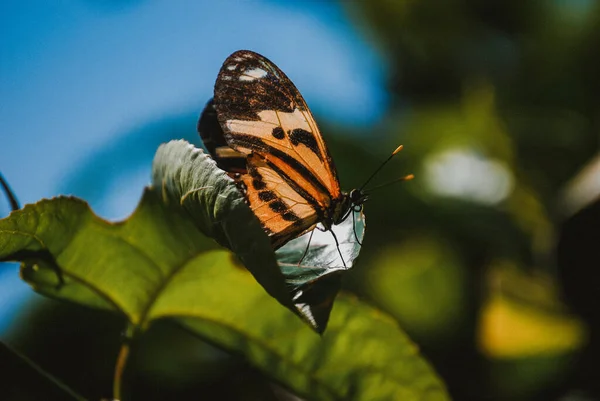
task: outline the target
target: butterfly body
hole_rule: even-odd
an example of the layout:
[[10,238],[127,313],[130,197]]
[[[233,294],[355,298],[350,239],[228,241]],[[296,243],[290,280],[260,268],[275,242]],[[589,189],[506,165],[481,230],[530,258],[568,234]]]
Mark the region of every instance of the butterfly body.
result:
[[276,65],[264,57],[251,51],[242,50],[234,53],[225,60],[216,81],[214,99],[208,103],[201,117],[198,128],[207,148],[220,167],[230,173],[269,236],[275,249],[296,237],[315,228],[320,223],[326,231],[343,221],[366,200],[366,195],[357,189],[347,193],[341,191],[335,166],[314,119],[304,100],[295,86]]

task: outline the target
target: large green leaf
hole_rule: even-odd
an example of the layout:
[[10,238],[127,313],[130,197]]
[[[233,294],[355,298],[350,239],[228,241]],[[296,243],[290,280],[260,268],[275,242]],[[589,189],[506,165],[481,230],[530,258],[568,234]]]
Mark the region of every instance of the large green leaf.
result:
[[[248,272],[237,264],[229,251],[215,250],[213,244],[200,233],[185,215],[165,208],[153,191],[147,191],[134,215],[122,223],[113,224],[96,217],[83,201],[62,197],[29,205],[0,221],[0,259],[25,261],[22,276],[39,292],[59,298],[121,312],[139,333],[157,318],[172,318],[198,335],[233,352],[241,352],[256,366],[295,392],[317,399],[386,399],[447,400],[444,388],[428,365],[392,319],[348,296],[341,296],[334,308],[328,331],[320,337],[264,292]],[[60,269],[65,283],[60,286],[54,269]]]
[[[342,295],[333,309],[328,331],[321,337],[265,292],[261,285],[284,304],[289,294],[267,238],[251,213],[245,217],[239,193],[228,190],[232,185],[220,187],[223,175],[211,168],[186,176],[190,161],[180,153],[169,161],[181,160],[180,174],[170,175],[172,170],[166,170],[156,190],[147,190],[134,214],[122,223],[111,223],[96,216],[85,202],[71,197],[61,197],[26,206],[0,221],[0,260],[22,261],[22,277],[42,294],[120,313],[128,320],[134,336],[144,332],[150,324],[158,319],[172,319],[195,334],[231,352],[241,353],[259,369],[294,392],[317,400],[364,399],[446,400],[447,396],[444,387],[414,346],[390,318],[351,297]],[[303,269],[292,264],[298,283],[308,283],[314,273],[323,284],[336,275],[335,270],[325,275],[306,267],[307,277],[297,276]],[[196,190],[181,192],[188,196],[172,197],[176,180]],[[241,265],[233,254],[221,248],[206,234],[237,251],[248,270]],[[204,154],[191,149],[196,159],[205,158]],[[193,181],[204,173],[204,181]],[[185,203],[196,196],[197,203]],[[309,261],[319,256],[311,254]]]

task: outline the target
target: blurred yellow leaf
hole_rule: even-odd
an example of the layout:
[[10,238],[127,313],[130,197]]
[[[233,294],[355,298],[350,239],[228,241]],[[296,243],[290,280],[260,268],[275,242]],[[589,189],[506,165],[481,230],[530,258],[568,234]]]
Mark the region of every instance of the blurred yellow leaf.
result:
[[567,313],[556,297],[556,292],[553,287],[553,283],[547,276],[541,275],[529,277],[509,265],[493,268],[491,274],[494,280],[489,298],[482,308],[478,333],[478,345],[482,353],[493,358],[523,358],[572,352],[582,347],[586,338],[585,327],[577,318]]

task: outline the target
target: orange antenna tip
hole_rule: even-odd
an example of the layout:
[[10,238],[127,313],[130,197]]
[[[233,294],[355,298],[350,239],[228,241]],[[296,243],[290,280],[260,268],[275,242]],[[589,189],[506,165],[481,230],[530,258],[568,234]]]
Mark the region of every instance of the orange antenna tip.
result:
[[414,179],[414,174],[410,174],[406,176],[404,178],[405,182],[406,181]]
[[392,156],[395,155],[403,149],[403,145],[400,145],[393,151]]

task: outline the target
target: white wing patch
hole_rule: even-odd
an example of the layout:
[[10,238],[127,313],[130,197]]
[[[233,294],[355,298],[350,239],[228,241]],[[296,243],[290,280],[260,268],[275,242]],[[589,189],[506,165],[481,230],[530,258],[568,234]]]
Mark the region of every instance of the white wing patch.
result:
[[242,133],[252,135],[257,137],[262,138],[268,134],[273,130],[273,125],[279,125],[273,122],[265,121],[258,121],[236,120],[229,120],[225,122],[227,127],[231,132]]
[[280,126],[287,131],[291,129],[300,128],[311,132],[311,128],[306,120],[302,112],[296,108],[292,113],[278,112],[271,110],[264,110],[259,113],[260,121],[236,120],[230,120],[226,121],[227,128],[233,132],[244,133],[262,137],[271,132],[274,126]]
[[242,81],[252,81],[256,79],[264,78],[268,73],[264,70],[260,68],[255,68],[244,71],[244,73],[240,75],[239,79]]

